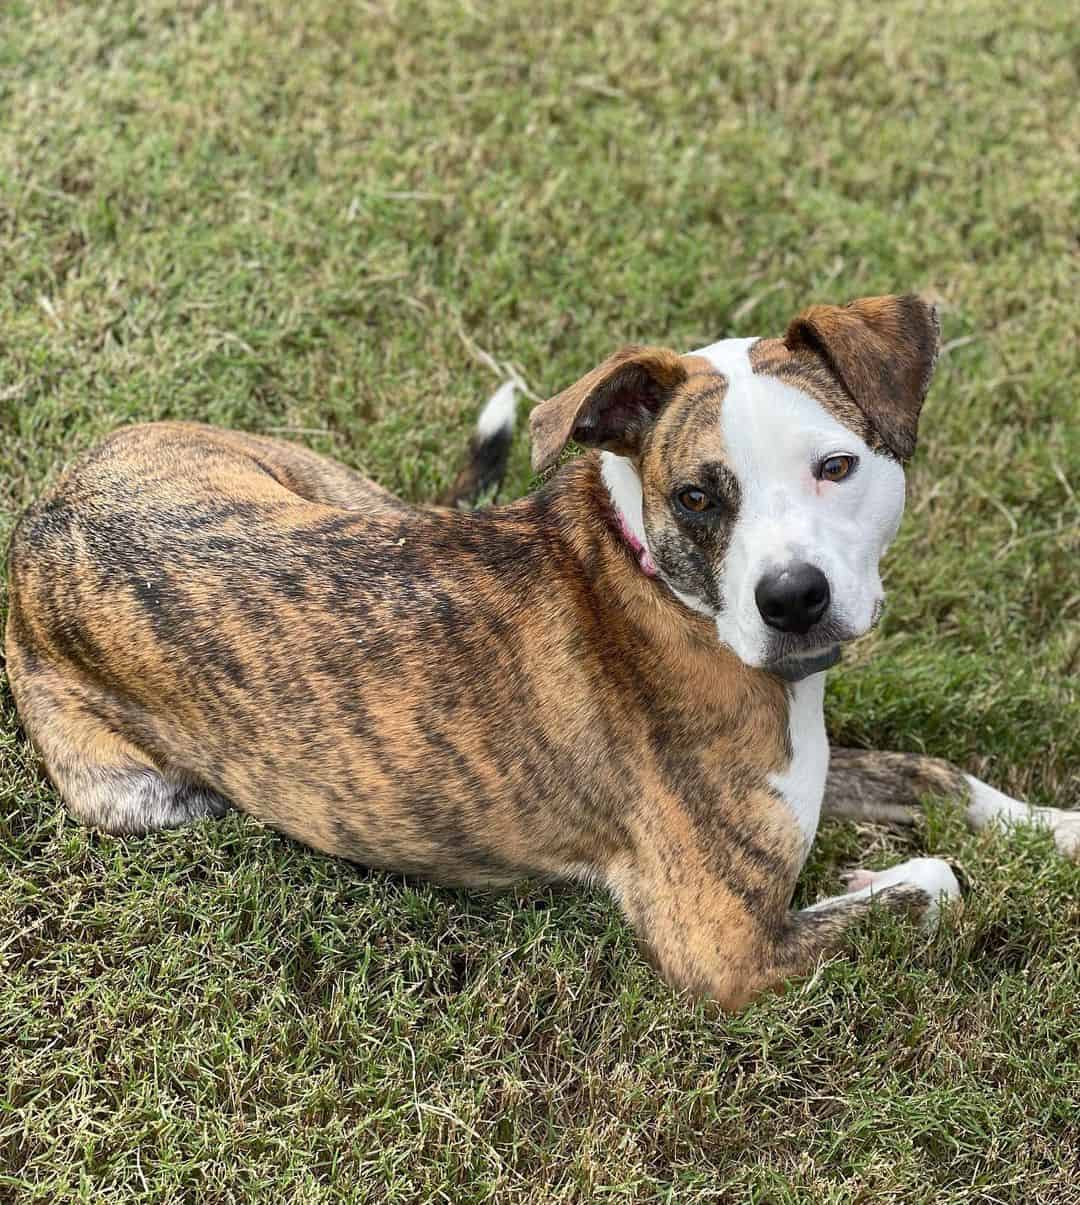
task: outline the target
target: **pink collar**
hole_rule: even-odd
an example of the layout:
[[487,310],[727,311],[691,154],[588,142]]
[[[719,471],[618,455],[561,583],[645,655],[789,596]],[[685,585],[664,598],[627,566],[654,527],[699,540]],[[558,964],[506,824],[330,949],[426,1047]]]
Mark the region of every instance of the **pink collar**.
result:
[[657,573],[657,568],[646,546],[632,531],[626,518],[612,501],[612,506],[618,525],[619,531],[625,543],[633,553],[643,573],[648,577],[655,577]]

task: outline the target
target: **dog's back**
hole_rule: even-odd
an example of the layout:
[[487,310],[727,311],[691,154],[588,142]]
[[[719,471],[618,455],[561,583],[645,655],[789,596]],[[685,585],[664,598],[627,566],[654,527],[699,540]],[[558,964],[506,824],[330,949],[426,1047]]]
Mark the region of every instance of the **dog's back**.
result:
[[[351,471],[292,444],[187,424],[153,424],[120,431],[77,462],[17,526],[10,554],[11,604],[7,636],[8,671],[24,723],[73,811],[114,831],[149,829],[235,805],[328,852],[454,882],[502,882],[601,859],[626,788],[612,718],[594,713],[595,681],[610,659],[610,640],[599,639],[597,616],[574,604],[584,598],[579,551],[560,517],[559,486],[493,512],[410,507]],[[585,833],[568,821],[536,844],[538,795],[568,818],[584,780],[595,798]]]

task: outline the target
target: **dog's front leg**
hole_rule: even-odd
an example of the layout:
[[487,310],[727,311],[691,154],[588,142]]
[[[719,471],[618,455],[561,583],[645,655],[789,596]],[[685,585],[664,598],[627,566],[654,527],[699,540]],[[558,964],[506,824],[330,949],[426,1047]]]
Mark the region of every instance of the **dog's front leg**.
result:
[[1019,824],[1038,824],[1051,830],[1058,849],[1068,857],[1080,858],[1080,811],[1034,807],[1000,792],[941,759],[914,754],[832,748],[823,807],[824,815],[889,824],[912,825],[917,821],[922,801],[927,795],[944,795],[965,801],[967,823],[976,831],[994,825],[1009,827]]
[[740,1009],[764,992],[780,988],[786,981],[809,974],[819,960],[837,947],[852,924],[878,906],[935,922],[941,897],[958,898],[960,889],[948,864],[936,858],[913,859],[881,872],[863,872],[851,891],[794,913],[789,904],[801,860],[796,833],[788,833],[769,816],[772,801],[763,800],[760,807],[747,800],[736,842],[722,823],[712,831],[683,812],[677,824],[670,809],[662,829],[656,824],[634,857],[608,873],[608,881],[655,967],[671,985],[709,999],[728,1010]]

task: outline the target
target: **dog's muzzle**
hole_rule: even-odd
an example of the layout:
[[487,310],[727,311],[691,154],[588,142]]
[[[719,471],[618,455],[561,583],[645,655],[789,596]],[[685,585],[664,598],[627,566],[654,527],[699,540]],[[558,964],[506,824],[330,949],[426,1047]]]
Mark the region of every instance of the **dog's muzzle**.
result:
[[760,617],[771,632],[772,653],[766,660],[765,668],[790,682],[796,682],[832,667],[840,659],[840,644],[844,635],[830,617],[831,592],[828,579],[819,568],[806,562],[795,562],[763,574],[755,589],[755,601]]

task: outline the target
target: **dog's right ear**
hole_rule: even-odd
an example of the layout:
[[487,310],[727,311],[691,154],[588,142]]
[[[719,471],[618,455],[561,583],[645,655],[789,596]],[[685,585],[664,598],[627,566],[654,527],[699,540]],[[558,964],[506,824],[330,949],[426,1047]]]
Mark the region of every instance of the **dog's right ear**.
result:
[[935,306],[914,295],[861,298],[845,306],[815,305],[802,312],[790,324],[783,340],[789,349],[807,348],[818,355],[838,378],[875,429],[887,449],[902,463],[914,453],[918,420],[936,362],[939,343],[939,324]]
[[569,388],[536,406],[530,418],[533,471],[540,472],[553,464],[570,439],[586,445],[600,447],[624,455],[634,455],[640,448],[642,436],[688,373],[679,354],[664,348],[629,346],[617,352]]

